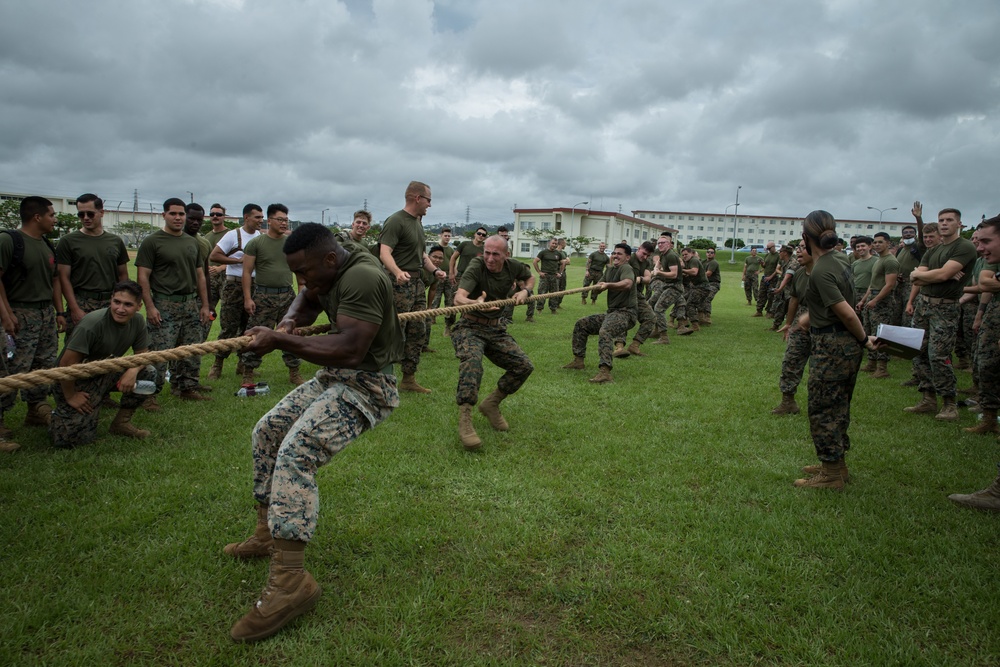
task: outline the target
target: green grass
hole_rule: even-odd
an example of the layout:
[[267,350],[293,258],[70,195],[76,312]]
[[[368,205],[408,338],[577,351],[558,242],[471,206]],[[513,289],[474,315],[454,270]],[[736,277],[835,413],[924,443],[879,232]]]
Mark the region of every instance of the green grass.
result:
[[[290,388],[278,354],[267,357],[264,368],[272,395],[238,400],[232,359],[209,404],[188,404],[165,395],[160,414],[139,413],[134,422],[155,434],[143,442],[108,436],[75,451],[52,450],[42,429],[17,429],[22,450],[0,458],[1,664],[100,665],[149,664],[610,665],[997,665],[1000,659],[996,612],[998,517],[954,507],[945,495],[984,487],[994,476],[998,445],[992,438],[965,434],[957,426],[901,412],[917,395],[897,385],[909,375],[908,363],[891,362],[892,381],[860,378],[854,400],[850,464],[854,482],[840,493],[793,489],[799,466],[814,462],[805,416],[772,417],[783,345],[744,304],[736,276],[726,276],[710,328],[666,346],[644,346],[649,358],[616,361],[614,386],[594,386],[585,381],[596,371],[596,340],[588,350],[587,371],[566,371],[572,323],[594,309],[568,296],[562,312],[526,326],[521,308],[511,330],[537,367],[523,390],[502,404],[512,430],[497,434],[476,414],[483,451],[469,455],[459,446],[454,398],[457,365],[439,319],[417,377],[434,394],[405,397],[388,422],[366,434],[320,472],[321,517],[306,563],[325,591],[316,609],[271,640],[250,647],[232,644],[227,631],[256,598],[265,580],[265,562],[235,562],[221,554],[221,545],[248,535],[253,522],[249,433],[255,421]],[[491,391],[500,372],[488,365],[483,391]],[[25,409],[18,405],[7,424],[19,424]],[[579,267],[572,269],[570,285],[580,284]],[[975,423],[963,410],[961,427]]]

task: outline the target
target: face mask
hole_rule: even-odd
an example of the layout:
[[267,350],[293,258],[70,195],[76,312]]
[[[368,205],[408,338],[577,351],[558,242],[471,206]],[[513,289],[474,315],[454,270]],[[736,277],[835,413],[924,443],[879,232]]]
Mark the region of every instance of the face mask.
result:
[[916,239],[912,238],[908,238],[906,239],[902,239],[902,243],[905,245],[910,245],[914,243]]

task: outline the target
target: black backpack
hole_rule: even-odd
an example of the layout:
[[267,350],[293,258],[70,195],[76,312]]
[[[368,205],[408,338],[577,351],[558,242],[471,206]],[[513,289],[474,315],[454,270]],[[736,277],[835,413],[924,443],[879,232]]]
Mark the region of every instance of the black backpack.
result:
[[[21,230],[1,229],[0,233],[8,234],[11,238],[13,243],[13,253],[9,266],[5,267],[0,278],[5,288],[9,290],[15,284],[26,279],[27,275],[27,269],[24,264],[25,244]],[[46,236],[41,237],[55,256],[55,248]]]

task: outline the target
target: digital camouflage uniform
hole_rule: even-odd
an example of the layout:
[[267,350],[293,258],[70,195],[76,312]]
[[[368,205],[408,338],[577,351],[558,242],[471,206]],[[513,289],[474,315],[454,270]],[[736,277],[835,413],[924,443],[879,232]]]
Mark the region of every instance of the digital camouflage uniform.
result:
[[763,260],[758,256],[755,257],[751,255],[744,260],[745,268],[745,275],[743,281],[744,292],[748,303],[752,303],[757,292],[758,288],[758,273]]
[[[687,291],[685,297],[686,304],[685,313],[691,313],[696,319],[703,310],[704,305],[708,298],[710,293],[708,280],[705,274],[705,270],[699,258],[695,254],[685,266],[685,269],[696,268],[700,271],[694,276],[685,276],[687,287]],[[682,316],[675,314],[678,319],[686,319]]]
[[[870,301],[875,298],[885,285],[887,275],[898,275],[898,262],[891,254],[886,257],[878,257],[872,273],[872,281],[868,291],[867,301],[861,313],[863,326],[869,335],[876,335],[880,324],[893,324],[897,306],[895,300],[895,288],[883,299],[869,308]],[[874,350],[868,353],[869,359],[877,361],[889,361],[889,356],[886,351]]]
[[[590,268],[586,271],[582,287],[587,287],[600,282],[601,277],[605,268],[610,260],[606,254],[599,251],[594,251],[588,258],[588,264]],[[598,293],[591,291],[590,295],[592,303],[597,301]],[[581,292],[582,301],[586,303],[587,292]]]
[[[252,292],[255,305],[255,314],[249,318],[248,329],[258,326],[273,328],[283,319],[295,298],[295,293],[292,289],[282,292],[269,292],[268,288],[254,287]],[[262,363],[262,357],[252,352],[244,352],[239,355],[246,369],[257,369]],[[286,367],[290,369],[301,367],[301,359],[286,351],[282,351],[282,360]]]
[[[683,285],[683,276],[682,271],[683,263],[672,248],[666,255],[661,255],[659,267],[660,272],[670,269],[665,264],[672,266],[676,263],[677,267],[677,279],[669,281],[659,277],[653,279],[655,300],[651,298],[648,302],[652,305],[656,318],[656,327],[662,332],[666,332],[668,328],[664,313],[673,305],[673,317],[680,320],[687,319],[686,304]],[[660,283],[659,287],[655,283]]]
[[[775,292],[773,300],[769,314],[772,318],[774,322],[774,329],[779,329],[786,317],[789,298],[788,291],[792,282],[790,280],[780,292]],[[782,275],[775,286],[776,289],[787,274],[794,274],[799,267],[798,261],[793,257],[783,264]]]
[[[416,373],[420,358],[422,349],[427,338],[427,321],[422,319],[414,319],[402,323],[405,340],[404,347],[404,356],[401,366],[404,375],[410,375]],[[424,310],[426,302],[426,294],[423,281],[419,277],[419,271],[411,273],[410,281],[402,285],[393,282],[393,292],[396,311],[400,314]]]
[[712,310],[712,303],[721,289],[721,268],[717,260],[707,260],[705,264],[706,273],[712,270],[712,275],[708,277],[708,294],[701,308],[701,313],[711,316]]
[[[540,260],[540,267],[541,271],[538,278],[538,287],[537,292],[539,296],[560,291],[560,278],[556,275],[560,270],[560,263],[563,255],[557,250],[550,250],[546,247],[535,256]],[[554,313],[561,303],[562,297],[553,297],[548,299],[550,310]],[[545,304],[545,299],[539,299],[536,303],[537,310],[544,310]]]
[[[169,300],[153,295],[154,305],[161,315],[161,322],[158,327],[147,322],[150,338],[150,351],[166,350],[181,346],[201,343],[203,331],[199,315],[197,297],[192,297],[182,302]],[[195,356],[170,362],[171,376],[171,386],[182,392],[197,389],[200,369],[200,357]],[[166,379],[167,363],[155,364],[157,393],[162,390]]]
[[[227,265],[221,295],[221,302],[218,315],[221,330],[219,336],[219,340],[242,336],[248,327],[249,315],[244,308],[242,285],[242,265]],[[227,232],[216,244],[228,257],[238,259],[243,257],[243,250],[251,240],[260,236],[260,230],[250,234],[242,227]],[[230,354],[231,350],[223,350],[215,354],[217,360],[226,360]],[[251,294],[255,283],[251,280]]]
[[771,277],[777,267],[780,260],[777,251],[773,253],[765,253],[763,260],[762,274],[757,293],[757,302],[756,306],[758,314],[768,311],[773,297],[774,283],[775,279]]
[[[58,353],[58,341],[57,324],[54,308],[49,301],[47,305],[33,308],[12,306],[13,313],[21,326],[15,336],[15,352],[13,358],[7,362],[7,369],[10,375],[54,367]],[[52,385],[44,385],[22,390],[20,394],[22,400],[29,405],[44,401],[50,392]],[[4,411],[12,409],[17,392],[11,392],[3,395]]]
[[790,291],[790,297],[798,298],[798,305],[792,329],[788,333],[787,344],[782,362],[779,380],[779,389],[783,395],[796,393],[811,352],[811,337],[808,328],[803,329],[797,326],[798,321],[803,315],[808,313],[808,307],[805,301],[805,294],[808,283],[808,275],[804,267],[800,267],[791,281],[785,289]]
[[[101,398],[114,390],[123,373],[116,372],[76,381],[77,391],[89,394],[91,404],[96,407],[88,414],[79,413],[68,404],[60,387],[56,386],[53,392],[56,402],[56,406],[51,415],[48,431],[53,445],[58,448],[70,448],[84,445],[93,442],[96,438],[101,406]],[[137,410],[148,396],[131,393],[121,394],[120,407],[124,410]],[[137,380],[155,380],[155,372],[152,367],[145,367],[138,373]]]
[[[420,271],[424,264],[425,246],[425,238],[421,220],[400,209],[385,220],[379,239],[382,248],[389,248],[393,259],[399,270],[406,272],[410,275],[409,281],[402,285],[398,284],[393,276],[385,272],[392,284],[395,308],[398,314],[421,311],[426,309],[426,288],[420,277]],[[415,319],[401,323],[405,340],[403,360],[401,366],[404,375],[412,375],[416,373],[426,335],[427,320]]]
[[[641,345],[648,339],[654,329],[656,321],[656,315],[645,296],[641,292],[637,285],[636,294],[636,308],[639,327],[633,339]],[[634,251],[628,262],[632,268],[637,282],[653,265],[653,261],[650,256],[644,261],[639,260],[637,255]],[[614,343],[624,343],[627,332],[620,338],[615,338]]]
[[1000,297],[995,293],[993,298],[987,305],[981,324],[979,346],[977,357],[979,398],[979,406],[985,410],[1000,411],[1000,346]]
[[[627,333],[637,322],[637,300],[636,287],[633,281],[632,289],[616,294],[617,291],[608,290],[609,310],[605,313],[591,315],[580,319],[575,323],[572,336],[572,349],[574,357],[585,358],[588,336],[598,335],[599,366],[611,369],[613,365],[614,342],[624,340]],[[608,266],[602,278],[603,282],[614,283],[627,279],[634,280],[635,275],[629,263],[623,263],[620,267]]]

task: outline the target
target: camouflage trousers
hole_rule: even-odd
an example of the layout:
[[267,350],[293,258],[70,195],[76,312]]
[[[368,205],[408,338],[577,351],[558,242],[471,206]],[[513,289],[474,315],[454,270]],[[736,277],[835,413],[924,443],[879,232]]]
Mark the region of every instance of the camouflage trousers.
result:
[[[222,293],[225,282],[225,270],[214,276],[210,275],[207,284],[209,300],[208,305],[209,311],[214,317],[218,317],[218,306]],[[203,331],[202,342],[207,341],[214,319],[210,319],[210,321],[203,325]]]
[[[227,276],[222,293],[219,317],[221,321],[221,331],[218,337],[219,340],[238,337],[242,335],[248,329],[249,315],[244,308],[242,285],[240,281],[228,280]],[[222,360],[228,358],[230,351],[216,352],[216,359]],[[253,293],[253,282],[251,282],[251,293]]]
[[711,316],[712,308],[712,303],[719,292],[721,288],[721,283],[709,282],[708,287],[709,292],[705,300],[702,305],[700,312]]
[[708,283],[701,283],[703,284],[690,286],[686,293],[685,299],[686,301],[686,313],[691,316],[697,319],[699,314],[703,311],[704,305],[710,295]]
[[787,313],[788,300],[787,293],[789,288],[787,284],[786,287],[779,292],[777,291],[774,293],[771,305],[767,315],[774,320],[775,328],[779,328],[783,322]]
[[895,299],[895,307],[893,315],[893,319],[890,324],[901,326],[911,326],[911,316],[907,314],[905,309],[908,301],[911,288],[911,284],[908,278],[903,278],[900,274],[897,278],[897,285],[893,292]]
[[[428,307],[432,309],[440,308],[443,300],[444,307],[454,307],[454,296],[458,286],[452,284],[449,278],[447,278],[437,283],[435,292],[429,296],[429,300]],[[453,326],[456,321],[456,315],[446,315],[444,323],[448,326]]]
[[[164,350],[202,342],[202,327],[199,317],[197,300],[193,299],[183,302],[174,302],[154,297],[154,305],[161,315],[161,324],[157,326],[147,323],[149,334],[151,351]],[[201,358],[196,356],[170,362],[171,376],[171,385],[182,391],[193,390],[198,384]],[[167,367],[166,362],[155,366],[156,374],[157,394],[163,389]]]
[[[560,274],[559,281],[559,287],[560,291],[565,291],[567,288],[567,269],[564,268],[562,273]],[[560,297],[560,303],[562,298]]]
[[[655,313],[647,300],[645,296],[637,293],[637,308],[639,328],[632,339],[641,345],[652,333],[654,329],[656,321]],[[628,331],[626,330],[620,338],[616,337],[614,341],[615,344],[620,343],[624,344]]]
[[636,315],[630,310],[616,310],[611,312],[591,315],[580,319],[575,323],[572,335],[572,350],[575,357],[585,357],[588,336],[598,335],[599,365],[611,369],[613,365],[613,360],[614,341],[624,339],[628,331],[637,321]]
[[[870,307],[866,306],[862,312],[862,323],[867,334],[876,335],[880,324],[891,324],[896,310],[894,295],[891,291],[889,296]],[[868,359],[878,361],[889,361],[889,354],[884,351],[868,351]],[[869,291],[869,300],[876,295]]]
[[498,381],[497,388],[505,394],[509,395],[518,391],[533,371],[534,367],[528,357],[502,326],[492,326],[467,320],[463,318],[453,327],[451,339],[455,349],[455,356],[460,362],[456,398],[457,405],[474,405],[478,403],[478,394],[483,374],[483,365],[482,360],[484,356],[505,372]]
[[810,371],[808,382],[808,412],[811,434],[817,456],[823,462],[835,462],[843,458],[850,447],[848,431],[850,423],[850,406],[862,357],[862,348],[851,332],[843,331],[834,333],[811,334]]
[[[601,279],[603,273],[597,272],[587,272],[585,275],[582,287],[586,287],[597,284]],[[597,291],[590,291],[590,297],[592,302],[596,302],[598,295]],[[582,302],[586,303],[587,296],[587,292],[581,292]]]
[[[539,282],[538,295],[543,295],[555,292],[560,291],[560,278],[554,274],[545,274],[539,276]],[[561,303],[563,297],[553,297],[549,299],[549,309],[554,312]],[[536,303],[536,308],[540,311],[544,310],[545,304],[545,299],[539,299]]]
[[1000,410],[1000,346],[1000,301],[996,296],[990,301],[984,314],[980,330],[979,346],[976,358],[976,365],[978,369],[979,403],[983,409]]
[[[286,292],[280,293],[265,293],[255,288],[253,295],[255,306],[255,314],[249,318],[247,329],[257,326],[272,328],[283,319],[296,296],[295,292],[290,289]],[[260,367],[263,358],[252,352],[241,352],[240,359],[246,368],[253,369]],[[288,369],[297,368],[301,365],[301,360],[293,354],[282,351],[282,360]]]
[[[403,375],[410,375],[416,372],[426,337],[427,320],[417,319],[401,322],[401,326],[404,336],[404,358],[401,364]],[[411,278],[406,284],[400,285],[393,281],[393,288],[394,302],[397,314],[420,311],[425,309],[426,295],[424,285],[417,272],[411,272]]]
[[976,350],[977,337],[973,329],[978,306],[978,299],[973,299],[975,300],[959,305],[960,315],[955,348],[955,354],[960,357],[972,358]]
[[666,284],[655,301],[651,301],[656,319],[656,324],[659,329],[664,332],[668,330],[666,319],[664,314],[671,305],[674,305],[673,315],[676,319],[681,320],[687,319],[686,305],[687,305],[682,287],[678,284]]
[[[513,321],[514,310],[515,306],[512,304],[504,307],[501,313],[501,319],[508,323]],[[531,299],[533,292],[532,290],[528,290],[527,295],[529,299],[526,304],[526,318],[534,317],[535,309],[535,301]]]
[[314,536],[319,510],[319,494],[315,479],[316,471],[365,431],[384,421],[399,404],[395,375],[356,370],[323,368],[313,378],[291,391],[257,422],[252,434],[254,478],[253,496],[259,504],[269,504],[268,520],[271,533],[275,538],[308,542]]
[[[71,448],[88,444],[96,439],[102,400],[110,391],[114,390],[123,373],[117,372],[76,381],[76,391],[89,394],[89,404],[95,408],[88,414],[81,414],[68,404],[60,386],[53,390],[56,406],[51,415],[48,431],[51,442],[56,448]],[[136,410],[147,397],[131,393],[122,393],[120,402],[121,410]],[[155,369],[147,366],[139,370],[137,380],[155,380]]]
[[801,381],[804,370],[811,353],[811,335],[808,330],[796,327],[788,335],[787,346],[783,357],[779,379],[779,388],[782,394],[795,394]]
[[756,306],[757,312],[767,312],[770,306],[774,296],[773,284],[774,278],[763,277],[757,289]]
[[758,278],[756,273],[751,275],[747,274],[743,280],[743,286],[747,302],[752,303],[757,292],[758,288]]
[[[12,307],[12,311],[20,326],[18,333],[14,336],[16,346],[13,358],[6,363],[9,375],[55,367],[58,354],[58,336],[55,310],[50,304],[42,308],[30,308]],[[45,401],[51,389],[51,385],[45,385],[22,390],[20,394],[23,401],[29,405]],[[2,404],[4,412],[13,407],[17,392],[11,392],[3,395]]]
[[647,296],[647,301],[652,307],[656,303],[666,286],[665,282],[661,280],[654,280],[648,285]]
[[914,359],[914,369],[917,374],[920,392],[933,392],[945,398],[954,398],[956,394],[956,379],[951,362],[951,353],[954,348],[958,326],[959,308],[958,303],[932,303],[922,294],[916,298],[922,303],[921,308],[916,306],[911,327],[924,329],[925,333],[923,344],[919,353]]
[[[97,299],[87,298],[76,296],[77,304],[82,311],[87,314],[101,308],[110,306],[110,299]],[[66,325],[64,341],[68,341],[76,325],[72,322],[72,318],[67,312],[66,321]]]

